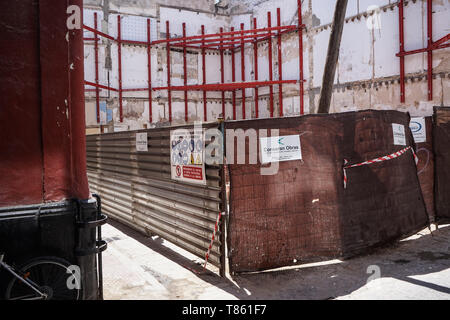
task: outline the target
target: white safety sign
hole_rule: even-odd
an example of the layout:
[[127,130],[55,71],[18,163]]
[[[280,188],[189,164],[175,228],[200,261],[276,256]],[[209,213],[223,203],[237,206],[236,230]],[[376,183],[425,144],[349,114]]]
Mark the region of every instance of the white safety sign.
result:
[[394,145],[405,146],[406,146],[406,142],[405,127],[404,125],[392,123],[393,131]]
[[148,152],[148,137],[146,132],[142,133],[136,133],[136,151],[139,152]]
[[291,136],[272,137],[264,138],[260,138],[261,162],[264,164],[276,162],[280,162],[298,160],[302,160],[302,154],[300,140],[300,135],[293,135]]
[[412,133],[415,141],[415,143],[423,143],[427,141],[426,126],[425,118],[423,117],[417,117],[415,118],[411,118],[410,127]]

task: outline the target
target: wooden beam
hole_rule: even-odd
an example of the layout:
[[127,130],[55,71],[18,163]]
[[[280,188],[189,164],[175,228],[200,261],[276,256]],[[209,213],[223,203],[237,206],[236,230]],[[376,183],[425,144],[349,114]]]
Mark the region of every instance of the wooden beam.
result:
[[318,113],[326,114],[329,113],[332,94],[336,68],[339,56],[340,46],[341,42],[346,11],[348,0],[337,0],[335,10],[332,28],[329,43],[325,68],[323,78],[321,91],[319,104]]

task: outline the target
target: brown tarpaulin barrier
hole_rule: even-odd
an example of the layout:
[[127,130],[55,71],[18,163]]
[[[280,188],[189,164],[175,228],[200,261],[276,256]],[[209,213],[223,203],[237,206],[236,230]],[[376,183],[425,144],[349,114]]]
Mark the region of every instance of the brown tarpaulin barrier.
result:
[[[231,189],[228,245],[231,272],[249,272],[338,257],[349,257],[363,252],[371,247],[388,242],[421,229],[428,221],[425,206],[419,184],[415,162],[411,150],[394,160],[346,170],[349,178],[347,190],[343,186],[343,160],[347,159],[353,164],[394,153],[406,147],[394,145],[392,123],[404,125],[406,134],[406,146],[413,146],[413,140],[409,125],[409,114],[393,111],[365,111],[361,112],[326,115],[315,115],[293,118],[230,122],[225,123],[225,129],[280,129],[279,136],[300,135],[303,160],[280,162],[278,174],[268,176],[260,175],[260,160],[257,165],[242,164],[229,164]],[[227,150],[232,142],[227,138]],[[247,157],[249,152],[249,140],[247,140]]]
[[450,218],[450,107],[436,107],[434,110],[434,127],[433,134],[435,158],[435,196],[436,218],[437,220]]

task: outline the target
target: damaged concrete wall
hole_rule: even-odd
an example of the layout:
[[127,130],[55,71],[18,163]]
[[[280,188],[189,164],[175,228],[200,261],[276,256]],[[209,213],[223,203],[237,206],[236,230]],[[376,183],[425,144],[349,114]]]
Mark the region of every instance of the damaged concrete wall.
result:
[[[400,103],[399,65],[398,14],[397,0],[349,0],[331,108],[331,112],[341,112],[368,109],[409,111],[413,116],[431,116],[433,105],[450,105],[450,48],[438,50],[433,53],[433,101],[428,101],[427,70],[427,53],[406,56],[406,103]],[[277,25],[276,8],[281,7],[281,24],[286,25],[297,25],[297,0],[223,0],[215,8],[213,0],[191,1],[99,1],[87,0],[85,12],[85,24],[93,26],[93,12],[97,11],[100,19],[104,16],[109,18],[102,30],[116,37],[117,31],[117,11],[123,16],[122,33],[139,40],[146,41],[145,19],[152,18],[152,39],[165,38],[165,20],[170,21],[171,37],[182,36],[182,23],[186,22],[187,35],[198,35],[203,23],[207,33],[218,32],[221,26],[226,32],[233,26],[237,31],[243,22],[246,29],[250,28],[253,18],[257,18],[259,27],[267,26],[267,11],[272,12],[272,26]],[[314,113],[318,104],[335,0],[302,0],[303,21],[306,26],[303,43],[304,71],[306,81],[304,96],[306,113]],[[168,121],[168,108],[167,91],[153,92],[153,123],[149,124],[149,105],[146,91],[124,93],[124,128],[133,129],[165,125]],[[427,47],[427,31],[426,0],[405,1],[405,39],[406,51]],[[124,45],[122,49],[123,77],[123,88],[145,88],[147,84],[147,56],[145,47]],[[117,46],[103,41],[99,48],[100,83],[118,87]],[[283,80],[299,80],[298,34],[296,31],[282,36],[283,68]],[[433,0],[433,41],[447,34],[450,27],[450,21],[447,17],[450,10],[449,0]],[[165,46],[152,47],[152,72],[153,86],[165,86],[167,82],[167,54]],[[286,116],[298,115],[300,108],[299,89],[297,85],[283,85],[283,96],[284,112]],[[188,84],[202,84],[201,56],[197,50],[188,50]],[[171,79],[173,85],[183,85],[183,56],[179,49],[171,48]],[[216,51],[207,51],[207,83],[220,83],[220,56]],[[189,122],[201,120],[203,113],[203,98],[201,92],[189,92]],[[268,42],[261,42],[258,46],[258,66],[259,80],[268,80]],[[184,92],[172,92],[173,123],[184,123]],[[208,120],[213,120],[222,115],[220,93],[209,92],[207,96]],[[250,43],[245,48],[245,77],[247,81],[255,80],[253,49]],[[86,44],[86,80],[94,81],[94,50],[91,42]],[[259,93],[260,118],[269,117],[269,88],[260,88]],[[96,127],[95,93],[87,92],[87,124]],[[119,123],[118,100],[117,94],[102,91],[101,95],[108,103],[108,108],[114,109],[114,122]],[[247,118],[255,116],[254,89],[246,89]],[[275,36],[272,47],[274,79],[278,79],[277,40]],[[231,82],[231,57],[229,53],[225,55],[225,82]],[[235,67],[236,81],[241,81],[241,51],[237,50]],[[226,93],[226,119],[232,116],[231,94]],[[237,110],[238,120],[242,117],[242,97],[240,89],[237,93]],[[274,86],[275,115],[279,115],[278,96],[278,86]],[[109,55],[113,64],[110,69],[105,68]]]

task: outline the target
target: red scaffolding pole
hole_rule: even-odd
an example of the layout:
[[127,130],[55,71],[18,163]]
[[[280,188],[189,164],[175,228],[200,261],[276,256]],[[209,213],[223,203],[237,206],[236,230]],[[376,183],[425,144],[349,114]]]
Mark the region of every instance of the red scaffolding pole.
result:
[[[254,55],[254,75],[255,81],[259,81],[258,66],[258,44],[256,40],[255,40],[253,45]],[[254,90],[255,94],[255,116],[257,120],[259,117],[259,90],[256,86]],[[253,20],[253,28],[257,30],[257,20],[255,17]]]
[[[269,81],[273,81],[273,69],[272,64],[273,66],[272,55],[272,38],[271,31],[269,31],[268,48],[269,69]],[[270,117],[273,118],[274,116],[274,110],[273,91],[273,87],[272,84],[269,88],[270,92],[269,100],[270,106]],[[268,28],[271,28],[271,12],[267,12],[267,22]]]
[[[278,39],[277,43],[278,53],[278,62],[279,80],[282,81],[282,53],[281,42],[282,40],[280,32],[278,32]],[[279,86],[279,109],[280,117],[284,117],[283,102],[283,92],[282,83],[280,83]],[[281,26],[281,17],[280,8],[277,8],[277,26]]]
[[[206,54],[204,46],[204,39],[202,39],[202,44],[203,46],[201,50],[202,58],[202,80],[203,85],[206,85]],[[203,104],[204,118],[203,116],[205,123],[207,120],[207,107],[206,94],[206,90],[203,90]],[[201,33],[203,37],[205,34],[205,28],[203,24],[201,27]]]
[[[98,37],[96,33],[94,36],[94,41],[95,41],[94,45],[95,55],[95,82],[97,86],[95,87],[96,97],[96,103],[97,119],[97,123],[100,123],[100,113],[99,92],[99,86],[98,88],[99,82],[99,68],[98,63],[99,65],[98,46]],[[97,14],[95,11],[94,16],[94,27],[97,31],[98,25],[98,23]]]
[[[99,110],[99,89],[111,90],[119,93],[120,121],[123,122],[123,92],[131,92],[148,91],[149,101],[149,120],[152,124],[152,91],[168,90],[168,103],[169,121],[172,122],[172,91],[184,91],[185,107],[185,121],[188,122],[188,101],[187,97],[189,91],[203,91],[203,119],[207,122],[207,91],[213,91],[222,92],[222,117],[226,117],[226,108],[225,91],[232,92],[233,117],[236,121],[236,90],[242,90],[242,118],[246,119],[247,115],[246,104],[246,89],[254,89],[255,95],[255,114],[258,119],[260,113],[259,106],[259,87],[270,87],[270,116],[274,117],[273,85],[279,85],[279,94],[280,116],[284,116],[283,99],[283,84],[296,84],[298,80],[283,80],[282,59],[282,34],[299,31],[299,66],[300,100],[300,114],[304,113],[304,103],[303,98],[304,90],[303,55],[303,28],[301,12],[301,0],[298,0],[298,12],[299,20],[297,26],[281,26],[281,13],[279,7],[277,11],[277,26],[271,27],[271,12],[267,13],[267,27],[257,29],[257,19],[253,18],[253,29],[245,30],[243,23],[240,30],[236,32],[233,27],[229,32],[224,32],[223,27],[218,34],[205,34],[205,29],[203,25],[201,35],[186,37],[186,24],[183,22],[183,36],[176,38],[171,38],[169,21],[166,21],[166,38],[152,41],[151,36],[150,19],[147,20],[147,41],[138,41],[122,39],[121,30],[121,17],[118,15],[118,26],[117,39],[97,30],[97,19],[95,19],[94,28],[84,26],[85,29],[94,33],[94,38],[84,39],[88,41],[93,40],[96,52],[96,83],[85,81],[85,85],[95,87],[97,107]],[[122,61],[122,44],[142,45],[147,47],[148,63],[148,85],[144,88],[123,88]],[[119,85],[118,89],[100,84],[98,74],[98,45],[99,37],[103,37],[117,42],[118,48],[118,63]],[[167,87],[152,87],[151,67],[151,46],[165,43],[167,52]],[[187,48],[199,50],[202,56],[202,66],[203,82],[198,85],[188,85],[187,76]],[[217,50],[220,54],[221,80],[216,84],[207,84],[206,73],[206,50]],[[172,86],[171,79],[171,47],[182,48],[183,58],[183,72],[184,80],[182,86]],[[258,64],[258,44],[262,41],[268,41],[269,75],[269,81],[259,81]],[[245,46],[248,42],[252,44],[254,52],[254,81],[247,82],[245,72]],[[225,83],[225,73],[224,56],[227,49],[231,53],[232,83]],[[277,80],[273,80],[273,37],[277,37],[278,69],[279,76]],[[236,82],[236,65],[235,56],[237,48],[241,50],[241,82]],[[444,38],[432,43],[428,47],[435,48],[447,47],[448,38]],[[402,56],[412,53],[403,51]],[[97,112],[99,122],[100,112]],[[87,91],[92,90],[86,87]]]
[[[236,80],[235,73],[235,56],[234,45],[233,43],[231,50],[232,69],[232,80],[233,84]],[[233,120],[236,120],[236,93],[234,89],[232,92],[232,98],[233,116]],[[231,32],[234,32],[234,28],[232,26],[231,28]]]
[[[169,122],[172,122],[172,118],[171,91],[171,67],[170,46],[170,42],[167,42],[166,50],[167,52],[167,81],[168,87],[167,85],[168,97],[168,102]],[[170,28],[169,21],[166,21],[166,39],[169,40],[170,38]]]
[[148,68],[148,86],[149,106],[149,122],[151,123],[153,122],[152,113],[152,85],[151,64],[151,23],[150,19],[147,19],[147,39],[148,43],[147,48]]
[[122,79],[122,57],[121,48],[122,44],[121,39],[121,18],[119,14],[117,18],[118,20],[118,36],[117,40],[118,50],[118,74],[119,80],[118,78],[119,84],[119,91],[118,89],[119,95],[119,104],[120,122],[123,122],[123,100]]
[[[245,72],[245,46],[243,42],[243,38],[242,37],[241,48],[241,81],[244,82],[246,81]],[[245,121],[246,117],[246,89],[242,87],[242,117]],[[244,29],[244,23],[241,23],[240,27],[243,32]]]
[[[221,46],[220,51],[221,78],[221,84],[223,84],[225,83],[225,79],[224,74],[225,74],[224,67],[224,51]],[[223,119],[226,119],[226,115],[225,98],[225,91],[222,91],[222,115]],[[220,33],[223,33],[223,29],[221,26],[220,31]],[[223,42],[223,41],[221,41],[221,45],[224,43]]]
[[[187,49],[185,45],[183,48],[183,77],[184,85],[187,86]],[[188,122],[188,97],[187,90],[184,90],[185,110],[185,121]],[[182,27],[183,37],[186,37],[186,24],[184,23],[183,22]]]
[[304,79],[303,68],[304,70],[303,61],[303,28],[302,13],[301,0],[297,0],[298,8],[298,23],[299,51],[299,78],[300,88],[299,92],[300,98],[300,115],[304,115]]
[[400,97],[401,103],[405,103],[405,56],[415,54],[427,52],[427,71],[428,93],[428,100],[433,101],[433,50],[441,49],[450,47],[450,44],[446,44],[450,39],[450,33],[433,43],[433,29],[432,6],[432,0],[427,0],[427,48],[408,51],[405,51],[404,18],[404,0],[399,0],[398,6],[399,10],[399,42],[400,52],[396,55],[400,60]]

